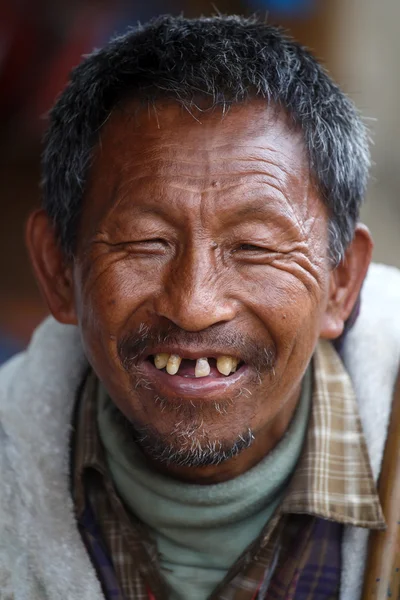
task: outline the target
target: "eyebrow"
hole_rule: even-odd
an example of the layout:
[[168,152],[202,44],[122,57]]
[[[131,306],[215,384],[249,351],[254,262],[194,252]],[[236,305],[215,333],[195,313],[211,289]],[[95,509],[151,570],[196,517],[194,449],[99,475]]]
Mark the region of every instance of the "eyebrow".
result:
[[[143,205],[139,200],[131,204],[123,209],[124,211],[128,209],[131,214],[133,212],[139,215],[144,215],[148,214],[157,215],[168,221],[171,221],[171,214],[170,207],[165,205],[160,201],[150,205]],[[119,186],[116,186],[111,197],[110,213],[114,212],[115,209],[121,205],[126,198],[132,199],[132,190],[130,189],[122,194]]]
[[177,215],[176,211],[172,211],[170,205],[161,201],[155,202],[148,205],[144,205],[139,202],[139,203],[128,206],[123,209],[123,215],[125,212],[134,218],[144,217],[147,215],[159,217],[165,223],[169,226],[175,227],[177,223]]
[[[238,209],[235,207],[230,206],[229,210],[235,218],[255,216],[264,217],[271,214],[266,200],[255,204],[244,206]],[[141,205],[140,203],[130,207],[130,211],[143,215],[149,214],[153,215],[157,215],[168,221],[172,220],[171,210],[169,205],[159,202],[159,203],[146,206]],[[227,211],[228,207],[226,207]]]
[[[273,220],[276,215],[270,208],[268,200],[258,200],[260,201],[255,201],[251,204],[238,208],[237,210],[233,209],[231,212],[231,221],[233,224],[241,221],[251,220],[253,217],[254,220],[259,219],[265,222]],[[280,219],[286,223],[286,228],[289,232],[294,225],[293,219],[295,219],[297,224],[298,219],[290,207],[286,210],[280,211]]]
[[[237,208],[231,205],[229,211],[233,220],[246,220],[257,219],[268,220],[277,213],[271,208],[268,199],[258,200],[259,201],[254,200],[253,203],[248,204]],[[291,211],[284,210],[280,212],[281,216],[286,215],[288,216]]]
[[[223,207],[223,212],[228,211],[231,220],[236,222],[242,219],[259,218],[264,220],[271,217],[271,210],[267,200],[263,200],[238,208],[234,205]],[[134,213],[136,216],[149,215],[155,215],[160,217],[171,225],[175,226],[176,215],[171,211],[171,207],[167,204],[160,202],[145,206],[139,203],[129,207],[130,214]]]
[[244,206],[239,209],[234,211],[235,217],[264,216],[269,212],[267,207],[267,203],[265,200],[263,203],[259,203],[254,205]]

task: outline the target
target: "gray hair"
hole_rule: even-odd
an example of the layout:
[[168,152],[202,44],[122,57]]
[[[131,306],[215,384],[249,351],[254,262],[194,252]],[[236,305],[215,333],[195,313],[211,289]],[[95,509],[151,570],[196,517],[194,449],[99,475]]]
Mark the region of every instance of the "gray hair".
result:
[[90,54],[72,73],[69,82],[51,112],[43,156],[43,204],[56,228],[62,248],[69,257],[73,255],[88,171],[101,127],[117,104],[128,96],[152,104],[162,98],[175,100],[189,107],[200,95],[210,99],[210,106],[227,105],[254,97],[264,98],[267,103],[283,108],[293,123],[301,128],[312,174],[322,200],[329,210],[330,257],[334,265],[339,263],[353,237],[368,179],[370,159],[366,129],[353,103],[333,82],[323,68],[307,50],[289,38],[279,29],[256,19],[233,16],[219,16],[191,20],[180,17],[163,16],[113,39],[105,47]]

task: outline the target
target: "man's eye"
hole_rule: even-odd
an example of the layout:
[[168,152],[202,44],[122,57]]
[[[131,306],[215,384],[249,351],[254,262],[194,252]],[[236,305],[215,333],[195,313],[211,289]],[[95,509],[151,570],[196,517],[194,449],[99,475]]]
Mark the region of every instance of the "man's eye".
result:
[[165,241],[166,240],[164,240],[160,238],[155,238],[153,239],[140,240],[135,243],[142,244],[152,244],[167,245]]
[[164,252],[169,245],[167,241],[161,238],[154,238],[150,239],[137,240],[127,245],[129,247],[133,250],[142,251],[140,250],[146,251],[153,252],[151,251],[158,252]]
[[115,250],[120,251],[124,251],[132,253],[139,253],[143,252],[148,253],[156,253],[165,252],[169,245],[167,241],[161,238],[150,238],[152,239],[133,240],[117,242],[108,245],[112,246]]
[[241,244],[238,248],[237,250],[242,251],[266,251],[266,249],[262,247],[251,244]]
[[145,239],[135,240],[127,242],[122,242],[126,245],[137,246],[167,246],[168,244],[164,239],[160,238],[152,238],[150,239]]

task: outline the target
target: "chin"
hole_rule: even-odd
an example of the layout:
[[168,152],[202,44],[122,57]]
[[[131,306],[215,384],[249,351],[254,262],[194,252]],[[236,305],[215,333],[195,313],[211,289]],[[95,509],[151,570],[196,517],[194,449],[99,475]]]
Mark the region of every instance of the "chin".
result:
[[161,464],[179,467],[198,467],[215,466],[235,457],[254,443],[255,435],[250,427],[239,427],[236,436],[233,431],[236,425],[232,423],[227,414],[227,408],[222,402],[213,407],[212,415],[211,408],[208,401],[205,405],[177,401],[171,402],[166,399],[157,399],[156,404],[157,411],[150,414],[146,410],[146,417],[139,418],[135,417],[128,419],[116,408],[117,417],[123,427],[128,438],[135,441],[149,459]]
[[251,446],[255,438],[253,432],[249,429],[238,436],[235,440],[213,439],[204,432],[200,431],[175,431],[170,435],[160,434],[146,427],[145,431],[135,431],[135,439],[145,454],[154,461],[166,465],[180,467],[199,467],[216,466],[239,455],[243,451]]

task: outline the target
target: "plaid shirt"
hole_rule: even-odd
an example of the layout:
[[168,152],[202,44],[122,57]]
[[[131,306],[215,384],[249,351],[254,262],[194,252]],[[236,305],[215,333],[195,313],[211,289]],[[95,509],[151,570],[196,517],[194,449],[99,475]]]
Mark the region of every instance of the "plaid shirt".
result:
[[[313,358],[314,377],[311,415],[302,454],[280,506],[258,537],[231,568],[209,600],[255,600],[266,598],[280,600],[314,600],[316,588],[325,592],[317,598],[337,599],[340,579],[340,541],[343,524],[382,530],[385,525],[373,478],[352,384],[338,355],[330,343],[320,341]],[[114,600],[168,600],[167,586],[160,571],[156,545],[150,537],[144,524],[127,511],[115,491],[97,429],[97,378],[91,371],[85,381],[77,409],[72,479],[73,496],[79,527],[103,587],[105,597]]]

